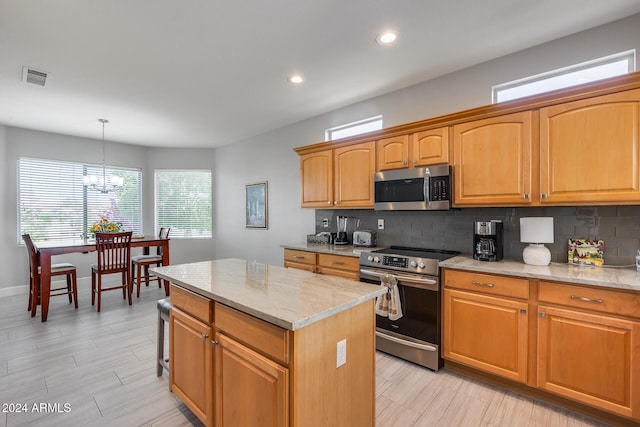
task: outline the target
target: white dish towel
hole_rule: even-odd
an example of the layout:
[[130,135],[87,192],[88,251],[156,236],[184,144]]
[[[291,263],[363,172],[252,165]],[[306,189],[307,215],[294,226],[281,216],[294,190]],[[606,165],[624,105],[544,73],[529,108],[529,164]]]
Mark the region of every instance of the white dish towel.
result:
[[381,286],[386,287],[388,292],[377,297],[376,302],[376,314],[385,317],[387,317],[391,320],[397,320],[403,316],[399,292],[396,278],[392,275],[385,274],[381,280]]

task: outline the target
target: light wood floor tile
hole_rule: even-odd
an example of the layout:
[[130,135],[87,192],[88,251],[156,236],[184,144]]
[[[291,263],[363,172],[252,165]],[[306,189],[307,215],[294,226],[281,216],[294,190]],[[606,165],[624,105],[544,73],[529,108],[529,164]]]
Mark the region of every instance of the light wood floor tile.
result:
[[[131,307],[116,290],[104,293],[101,314],[90,303],[90,282],[85,278],[79,282],[79,307],[77,311],[63,298],[52,298],[48,322],[40,323],[40,309],[36,318],[31,318],[26,309],[26,295],[0,298],[0,402],[53,403],[70,404],[70,413],[54,413],[0,414],[0,427],[30,426],[108,426],[201,427],[202,423],[168,390],[168,377],[166,373],[158,379],[155,372],[157,312],[156,301],[164,297],[164,291],[153,286],[142,289],[140,298],[135,298]],[[376,353],[376,427],[419,427],[426,426],[449,427],[524,427],[531,426],[602,427],[601,423],[543,402],[518,395],[444,369],[436,373],[386,354]],[[165,348],[168,355],[168,324],[165,335]]]

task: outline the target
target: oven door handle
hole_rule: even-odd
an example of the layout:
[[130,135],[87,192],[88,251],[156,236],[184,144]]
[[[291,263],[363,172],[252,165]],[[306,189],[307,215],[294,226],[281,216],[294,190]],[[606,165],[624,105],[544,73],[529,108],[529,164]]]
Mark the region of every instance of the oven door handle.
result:
[[438,349],[435,347],[430,345],[420,344],[394,337],[379,331],[376,331],[375,333],[377,337],[410,347],[422,350],[430,351],[434,352]]
[[403,282],[402,284],[406,286],[412,286],[412,284],[421,285],[437,285],[439,281],[431,279],[424,279],[394,274],[386,273],[382,273],[375,271],[367,269],[360,269],[360,274],[370,275],[381,279],[387,274],[394,276],[398,282]]
[[407,282],[411,282],[419,284],[428,284],[432,285],[438,283],[437,280],[429,279],[423,279],[412,277],[388,273],[381,273],[376,271],[365,269],[360,269],[360,273],[371,275],[377,277],[381,279],[387,274],[395,277],[398,281]]

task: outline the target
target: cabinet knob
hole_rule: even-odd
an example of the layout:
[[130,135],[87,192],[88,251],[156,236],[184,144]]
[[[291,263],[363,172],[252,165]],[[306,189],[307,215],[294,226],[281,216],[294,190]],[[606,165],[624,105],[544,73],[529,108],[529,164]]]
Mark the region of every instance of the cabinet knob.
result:
[[414,165],[417,164],[417,159],[413,159],[413,163]]
[[544,199],[548,197],[547,193],[541,193],[541,198]]
[[403,160],[403,165],[406,166],[407,166],[408,162],[405,160]]
[[208,337],[208,335],[204,333],[202,333],[201,336],[203,341],[205,341]]
[[331,205],[331,201],[328,201],[327,204],[330,205]]
[[526,199],[530,199],[530,195],[528,194],[523,194],[523,198]]
[[214,348],[218,345],[218,342],[214,340],[211,340],[211,347]]
[[339,203],[336,201],[334,201],[334,205],[337,205]]
[[527,309],[525,308],[520,308],[519,311],[521,314],[525,314],[527,313]]
[[546,313],[544,312],[539,312],[539,316],[540,318],[544,318],[546,317]]

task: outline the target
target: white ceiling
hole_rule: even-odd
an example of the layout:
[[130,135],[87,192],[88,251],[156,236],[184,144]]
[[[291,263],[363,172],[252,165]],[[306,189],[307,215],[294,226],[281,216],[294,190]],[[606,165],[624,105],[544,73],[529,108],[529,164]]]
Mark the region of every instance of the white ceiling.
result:
[[[230,143],[463,68],[640,12],[639,0],[453,0],[183,0],[0,0],[0,124],[99,139],[102,131],[97,119],[107,117],[106,140],[156,147],[214,147]],[[51,73],[45,88],[22,82],[21,76],[24,65]],[[389,27],[401,32],[394,47],[383,47],[373,42],[377,33]],[[301,73],[307,81],[298,87],[288,83],[285,78],[294,72]]]

